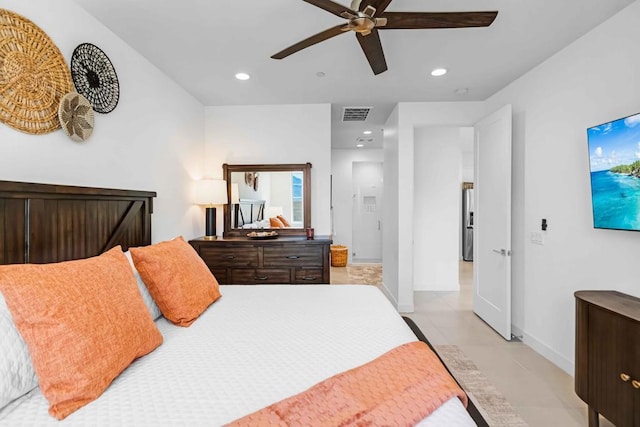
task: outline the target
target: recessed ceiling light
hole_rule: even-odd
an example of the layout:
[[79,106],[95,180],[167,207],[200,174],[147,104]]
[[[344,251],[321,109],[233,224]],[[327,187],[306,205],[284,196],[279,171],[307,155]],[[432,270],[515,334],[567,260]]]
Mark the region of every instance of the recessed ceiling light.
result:
[[443,68],[437,68],[433,70],[432,69],[431,75],[435,77],[437,77],[445,75],[447,73],[447,69]]
[[370,130],[367,130],[363,131],[363,134],[366,135],[371,135],[372,133],[372,131]]
[[248,80],[252,77],[249,74],[240,72],[242,73],[238,73],[235,75],[236,79],[241,80]]
[[364,144],[357,144],[356,146],[357,148],[361,148],[364,147]]

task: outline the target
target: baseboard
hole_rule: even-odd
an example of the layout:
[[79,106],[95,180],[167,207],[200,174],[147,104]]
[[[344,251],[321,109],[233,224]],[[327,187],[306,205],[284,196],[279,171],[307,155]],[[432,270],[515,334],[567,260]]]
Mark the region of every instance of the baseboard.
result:
[[396,304],[398,312],[403,313],[412,313],[414,312],[414,308],[413,304],[409,305],[402,305]]
[[398,303],[397,301],[390,292],[387,287],[383,284],[378,288],[380,288],[387,299],[391,302],[394,307],[398,307]]
[[383,260],[379,259],[371,259],[359,258],[357,259],[352,259],[350,263],[355,265],[362,264],[381,264]]
[[411,313],[415,310],[414,309],[413,305],[400,305],[396,299],[384,284],[383,283],[380,287],[383,293],[392,304],[396,308],[398,312],[403,313]]
[[521,340],[523,339],[524,331],[520,328],[515,325],[512,324],[511,327],[511,332],[512,336],[514,336],[520,339]]
[[575,364],[530,334],[525,332],[523,335],[523,342],[535,351],[556,365],[568,374],[573,377],[575,370]]
[[429,291],[444,292],[453,292],[460,291],[460,285],[458,284],[451,285],[447,284],[446,285],[442,284],[414,284],[414,291],[426,291],[431,292]]

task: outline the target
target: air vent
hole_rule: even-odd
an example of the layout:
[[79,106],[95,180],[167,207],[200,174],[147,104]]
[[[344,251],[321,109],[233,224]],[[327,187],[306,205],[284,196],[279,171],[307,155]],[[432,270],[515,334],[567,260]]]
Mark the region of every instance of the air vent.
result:
[[344,107],[342,122],[353,122],[366,121],[369,114],[373,107]]

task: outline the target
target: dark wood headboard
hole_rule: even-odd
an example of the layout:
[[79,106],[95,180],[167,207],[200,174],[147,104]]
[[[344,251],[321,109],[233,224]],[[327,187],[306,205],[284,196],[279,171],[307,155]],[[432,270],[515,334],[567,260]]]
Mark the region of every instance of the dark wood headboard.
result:
[[0,181],[0,264],[33,263],[55,262],[95,256],[119,244],[126,250],[130,247],[151,244],[151,217],[155,192],[122,190],[55,185]]

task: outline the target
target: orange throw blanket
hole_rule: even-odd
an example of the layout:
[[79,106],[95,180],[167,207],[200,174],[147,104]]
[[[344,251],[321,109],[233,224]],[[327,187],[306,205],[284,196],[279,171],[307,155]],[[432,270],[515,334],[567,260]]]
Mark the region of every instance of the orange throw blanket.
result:
[[229,426],[397,426],[411,426],[416,424],[453,396],[458,396],[466,407],[468,398],[443,366],[436,355],[423,342],[412,342],[393,349],[374,360],[364,365],[339,374],[321,382],[300,394],[290,397],[230,423]]

